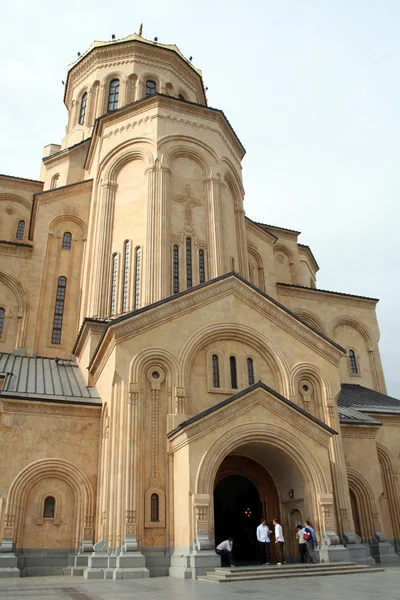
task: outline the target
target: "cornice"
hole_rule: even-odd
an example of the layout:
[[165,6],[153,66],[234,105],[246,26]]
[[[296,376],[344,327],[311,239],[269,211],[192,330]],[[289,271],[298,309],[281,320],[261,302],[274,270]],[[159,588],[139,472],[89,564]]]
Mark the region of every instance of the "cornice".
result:
[[264,391],[257,390],[250,392],[238,401],[234,401],[190,424],[182,429],[178,428],[177,430],[168,434],[172,451],[176,451],[209,432],[216,427],[220,427],[236,417],[240,417],[243,413],[248,412],[251,407],[260,406],[280,417],[302,434],[313,439],[328,448],[332,435],[337,434],[333,430],[329,432],[305,416],[297,412],[295,408],[283,403],[278,399]]
[[157,303],[111,321],[108,325],[89,366],[90,371],[93,375],[98,367],[107,348],[114,341],[118,344],[125,339],[157,326],[164,322],[177,318],[197,308],[213,302],[218,298],[232,293],[282,328],[335,365],[338,365],[345,350],[297,317],[288,309],[236,274],[228,274],[186,291],[177,296],[170,297]]
[[89,146],[90,139],[90,135],[89,137],[74,145],[59,151],[53,154],[48,157],[43,157],[41,161],[47,165],[45,166],[52,166],[61,162],[67,159],[70,155],[84,147],[85,144]]
[[43,189],[44,182],[36,180],[27,179],[9,175],[0,174],[0,186],[4,186],[4,187],[26,191],[33,193]]
[[[85,169],[90,170],[98,140],[117,136],[124,132],[137,131],[139,127],[151,120],[157,119],[174,121],[178,126],[184,125],[192,127],[198,131],[210,131],[220,136],[224,143],[229,149],[235,162],[241,167],[241,161],[245,154],[245,150],[223,111],[187,101],[183,101],[173,97],[161,94],[138,100],[110,113],[105,114],[98,118],[91,138],[85,163]],[[171,112],[163,114],[156,109],[167,109],[182,116],[174,116]],[[112,131],[105,133],[106,127],[115,126]],[[216,123],[219,127],[212,127],[209,123]],[[151,113],[154,109],[158,112]],[[194,118],[188,119],[188,115]],[[200,120],[204,119],[205,123]]]
[[263,242],[269,243],[267,244],[272,246],[277,243],[278,237],[265,230],[261,228],[253,221],[247,217],[245,217],[246,230],[248,228],[251,232]]
[[1,403],[2,413],[12,413],[48,416],[61,416],[98,419],[102,410],[100,406],[94,407],[78,406],[74,405],[68,406],[54,403],[54,404],[39,403],[28,401],[24,402],[4,400]]
[[30,244],[23,244],[15,242],[0,240],[0,254],[2,255],[19,257],[26,258],[31,258],[33,249],[33,246]]
[[380,428],[376,426],[354,425],[342,424],[340,425],[341,433],[343,438],[373,439],[375,439]]
[[[389,426],[400,427],[400,414],[396,415],[387,415],[380,413],[379,415],[379,419],[383,424],[383,426]],[[376,418],[376,414],[373,415],[371,414],[372,417]]]
[[307,254],[311,261],[315,269],[315,271],[319,271],[319,266],[312,252],[310,247],[307,245],[302,244],[298,243],[299,252],[300,256],[303,252],[303,254]]
[[79,357],[82,353],[84,349],[92,334],[103,335],[104,332],[107,326],[107,322],[101,322],[98,320],[88,318],[83,321],[74,346],[72,352],[75,356]]
[[202,78],[199,72],[183,58],[172,49],[149,44],[138,40],[131,40],[108,45],[95,47],[75,65],[69,70],[65,87],[64,103],[70,108],[74,89],[78,86],[97,69],[114,68],[119,65],[138,62],[145,63],[150,63],[149,66],[174,72],[180,78],[182,82],[194,92],[199,84],[203,95],[203,101],[206,101]]
[[364,306],[368,304],[372,310],[378,301],[377,299],[331,291],[305,287],[298,285],[278,282],[276,285],[280,296],[289,296],[299,298],[304,298],[319,302],[323,299],[329,302],[334,298],[337,303],[353,306]]

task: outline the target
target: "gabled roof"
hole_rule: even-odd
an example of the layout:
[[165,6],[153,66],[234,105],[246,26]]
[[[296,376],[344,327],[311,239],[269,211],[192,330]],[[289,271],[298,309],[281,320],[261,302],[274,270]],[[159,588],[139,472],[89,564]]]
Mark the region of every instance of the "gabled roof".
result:
[[72,360],[63,360],[55,358],[20,356],[16,354],[0,353],[0,376],[5,378],[0,393],[0,399],[9,398],[23,398],[27,399],[90,405],[101,406],[101,401],[96,389],[87,385],[76,362]]
[[338,433],[322,421],[316,417],[315,417],[268,386],[261,381],[260,381],[236,394],[201,412],[180,424],[177,428],[167,434],[168,438],[172,436],[198,421],[234,402],[235,402],[252,392],[258,389],[262,389],[275,397],[278,401],[282,402],[315,423],[334,436]]
[[341,391],[338,400],[338,405],[339,409],[346,408],[352,408],[364,413],[364,412],[383,413],[400,413],[400,400],[357,384],[342,384]]
[[353,408],[343,407],[338,407],[339,419],[341,424],[356,425],[381,426],[382,422],[369,416],[364,414],[357,410]]
[[72,351],[75,352],[85,328],[85,323],[102,323],[105,327],[104,333],[101,337],[90,361],[88,368],[90,370],[94,363],[103,341],[107,334],[108,330],[114,327],[120,323],[147,312],[154,310],[163,305],[176,302],[183,297],[188,296],[192,296],[204,289],[230,278],[236,279],[252,289],[291,317],[296,321],[299,322],[319,337],[326,341],[329,346],[333,347],[341,353],[346,354],[346,350],[330,338],[307,323],[285,306],[236,273],[230,272],[208,281],[204,283],[168,297],[134,311],[129,312],[106,322],[102,319],[85,318]]

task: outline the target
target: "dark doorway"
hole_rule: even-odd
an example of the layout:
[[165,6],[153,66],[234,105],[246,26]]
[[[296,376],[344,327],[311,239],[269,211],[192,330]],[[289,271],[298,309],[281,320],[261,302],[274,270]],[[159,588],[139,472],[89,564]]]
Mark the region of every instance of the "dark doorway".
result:
[[257,551],[256,529],[259,524],[262,515],[260,498],[257,489],[246,477],[239,475],[229,475],[218,483],[214,491],[215,535],[216,545],[230,537],[234,538],[234,554],[237,562],[253,562],[258,560]]

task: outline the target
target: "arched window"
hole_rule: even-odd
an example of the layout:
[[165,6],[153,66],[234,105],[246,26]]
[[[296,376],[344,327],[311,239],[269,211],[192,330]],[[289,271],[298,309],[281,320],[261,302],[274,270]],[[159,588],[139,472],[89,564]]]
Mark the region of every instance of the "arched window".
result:
[[135,302],[134,309],[138,309],[140,305],[140,296],[141,274],[141,248],[137,246],[136,250],[135,261]]
[[173,247],[173,292],[174,294],[179,293],[179,248],[176,244]]
[[151,521],[154,522],[159,522],[159,498],[158,494],[155,493],[151,495]]
[[199,280],[200,284],[205,282],[205,259],[204,250],[200,249],[199,252]]
[[58,278],[55,308],[54,315],[52,335],[52,344],[60,344],[61,342],[62,326],[64,309],[66,290],[67,279],[63,276]]
[[82,97],[81,101],[79,117],[79,125],[84,125],[87,102],[87,98],[88,96],[87,92],[85,92]]
[[118,79],[115,79],[110,82],[109,88],[108,101],[108,106],[107,108],[108,112],[112,112],[118,108],[119,88],[120,84]]
[[148,97],[156,94],[156,84],[155,82],[151,80],[147,80],[146,83],[146,96]]
[[254,383],[254,369],[253,360],[252,358],[248,358],[247,361],[247,367],[248,379],[248,383],[249,385],[253,385]]
[[129,284],[130,259],[130,241],[125,241],[124,246],[124,273],[123,280],[122,303],[122,312],[126,312],[128,309]]
[[350,348],[349,353],[349,358],[350,370],[352,374],[358,374],[358,367],[356,355],[354,350]]
[[179,94],[178,95],[178,99],[183,100],[185,100],[185,98],[181,93]]
[[25,226],[25,222],[24,220],[20,220],[18,223],[16,235],[16,239],[23,239],[24,235]]
[[110,310],[110,314],[113,315],[116,313],[116,308],[117,286],[118,264],[118,257],[115,252],[112,256],[112,266],[111,289]]
[[236,358],[232,355],[229,360],[230,360],[230,367],[231,387],[233,389],[237,389],[238,385],[237,384],[237,375],[236,362]]
[[0,339],[2,336],[3,331],[5,316],[5,310],[4,308],[0,308]]
[[59,180],[60,178],[59,174],[55,174],[57,175],[54,175],[51,181],[51,189],[53,189],[57,188],[59,184]]
[[52,519],[55,517],[55,498],[51,496],[48,496],[45,500],[44,505],[43,518],[47,518]]
[[63,236],[62,249],[69,250],[71,249],[71,246],[72,236],[70,232],[65,232]]
[[189,238],[186,238],[186,270],[187,284],[187,288],[191,288],[192,286],[192,249],[191,238],[187,237]]
[[220,386],[219,364],[219,359],[218,355],[213,354],[215,355],[212,355],[212,373],[213,387],[215,388],[219,388]]

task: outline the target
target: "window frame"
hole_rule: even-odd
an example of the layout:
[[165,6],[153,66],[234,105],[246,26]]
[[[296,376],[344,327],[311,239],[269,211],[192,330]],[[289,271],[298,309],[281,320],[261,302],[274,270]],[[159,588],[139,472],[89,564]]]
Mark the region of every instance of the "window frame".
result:
[[53,321],[51,343],[55,345],[61,345],[62,333],[63,320],[65,308],[65,304],[67,284],[67,278],[64,276],[59,276],[57,282],[56,300],[54,307]]
[[[120,79],[116,77],[111,79],[108,86],[107,109],[107,113],[113,112],[118,109],[120,89]],[[116,85],[113,86],[113,84],[118,84]]]
[[88,93],[86,90],[81,96],[79,113],[78,124],[82,126],[85,124],[86,111],[87,107]]
[[134,309],[136,310],[140,308],[141,283],[142,259],[142,249],[140,245],[135,248],[135,275],[134,298]]
[[359,361],[356,352],[353,347],[348,350],[348,366],[350,375],[354,377],[360,376],[360,372]]
[[[43,519],[54,519],[56,515],[56,500],[55,496],[51,495],[47,495],[44,499],[43,506]],[[50,516],[46,515],[47,506],[46,505],[49,499],[53,501],[51,508],[52,510],[52,516]]]
[[110,301],[110,316],[113,316],[117,314],[117,293],[118,271],[118,253],[114,252],[112,255],[111,264],[111,278]]
[[[15,237],[18,240],[23,240],[25,236],[25,231],[26,223],[24,219],[20,219],[18,222]],[[21,225],[22,223],[22,227],[21,229]]]
[[131,254],[131,240],[125,240],[123,250],[123,272],[122,285],[121,308],[122,313],[129,311],[129,284],[130,276]]
[[230,383],[230,387],[232,390],[239,389],[238,386],[238,382],[237,363],[236,356],[230,354],[229,359],[229,363]]
[[211,356],[211,376],[212,388],[215,389],[221,389],[220,366],[219,355],[215,353],[214,352]]
[[248,386],[254,385],[255,381],[254,362],[253,358],[251,357],[247,357],[246,361],[247,373]]
[[205,250],[202,248],[200,248],[198,253],[199,267],[199,282],[200,284],[205,283],[206,279],[205,255]]
[[0,307],[0,339],[2,338],[4,331],[5,319],[6,315],[6,311],[4,307],[2,307],[4,306]]
[[[71,232],[67,231],[68,232],[64,232],[63,236],[62,245],[62,250],[65,250],[70,251],[72,246],[72,236]],[[70,237],[65,237],[68,236]]]
[[[152,79],[146,79],[145,82],[145,97],[151,97],[157,94],[157,82]],[[154,85],[154,88],[151,88],[151,90],[149,94],[148,91],[148,84],[150,83]]]
[[172,256],[172,267],[173,287],[173,294],[175,294],[179,293],[179,274],[179,262],[180,264],[179,257],[179,245],[175,244],[173,245]]
[[160,499],[159,494],[158,494],[154,492],[151,494],[150,501],[150,519],[152,523],[159,523],[160,521]]
[[193,259],[192,244],[192,240],[190,236],[187,236],[185,240],[185,247],[186,269],[186,285],[187,289],[191,289],[193,286]]

